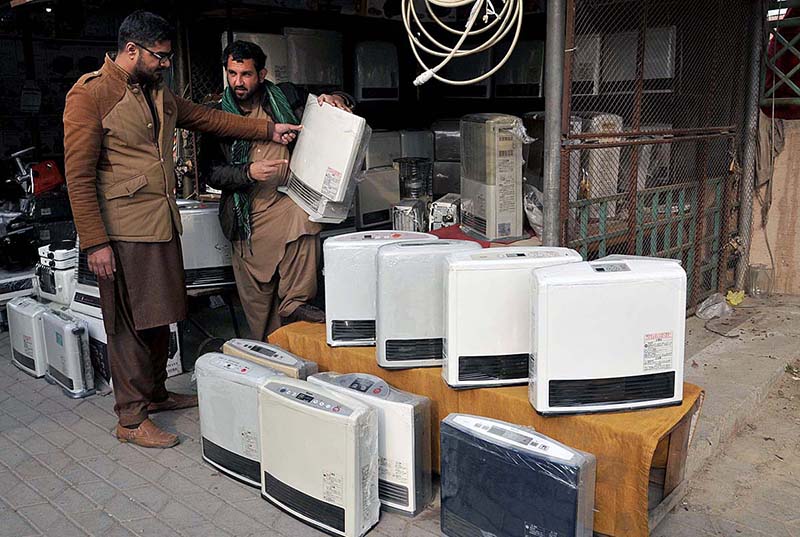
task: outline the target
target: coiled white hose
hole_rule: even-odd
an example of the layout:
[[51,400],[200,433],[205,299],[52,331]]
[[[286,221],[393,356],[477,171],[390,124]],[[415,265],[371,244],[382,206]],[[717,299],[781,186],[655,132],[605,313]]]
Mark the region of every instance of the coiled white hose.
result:
[[[503,0],[503,6],[499,13],[495,11],[492,0],[424,0],[429,15],[435,23],[449,33],[459,37],[454,46],[448,46],[435,39],[420,22],[418,14],[414,8],[414,0],[402,0],[402,12],[404,24],[414,56],[424,71],[414,81],[414,85],[419,86],[433,78],[444,83],[454,85],[468,85],[480,82],[491,76],[501,68],[510,57],[517,43],[521,29],[523,13],[522,0]],[[493,68],[479,76],[468,80],[451,80],[436,74],[454,58],[463,58],[486,51],[498,43],[514,28],[513,40],[505,55]],[[451,9],[472,4],[472,8],[464,30],[452,28],[439,19],[433,11],[432,5]],[[470,49],[461,49],[467,38],[490,32],[495,31],[478,46]],[[430,68],[421,58],[420,51],[443,60]],[[478,29],[473,29],[483,10],[482,24]],[[423,38],[429,42],[427,46],[422,42]]]

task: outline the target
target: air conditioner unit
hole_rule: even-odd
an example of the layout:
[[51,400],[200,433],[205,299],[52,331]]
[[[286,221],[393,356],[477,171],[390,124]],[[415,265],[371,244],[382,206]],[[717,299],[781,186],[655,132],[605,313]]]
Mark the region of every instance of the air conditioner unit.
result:
[[[499,98],[541,98],[544,60],[544,41],[518,41],[508,60],[494,76],[494,97]],[[499,63],[508,48],[500,47],[492,49],[495,53],[495,63]]]
[[400,131],[401,153],[401,157],[408,157],[427,158],[432,161],[434,160],[434,136],[432,131],[428,129],[410,129]]
[[178,204],[183,230],[181,241],[185,276],[187,288],[201,288],[235,284],[232,263],[232,247],[230,242],[224,235],[219,220],[219,204],[190,200],[180,200]]
[[339,88],[343,87],[343,57],[342,34],[338,32],[304,28],[284,28],[284,34],[287,38],[288,50],[289,79],[292,83],[315,88],[334,87]]
[[202,454],[203,459],[223,472],[252,486],[259,487],[261,482],[260,443],[262,438],[259,420],[259,387],[269,380],[284,375],[276,370],[239,358],[217,353],[209,353],[199,357],[195,364],[200,421]]
[[13,364],[23,371],[37,378],[44,377],[46,370],[46,361],[42,319],[44,313],[49,308],[30,297],[20,297],[12,300],[6,305],[11,349],[11,359]]
[[88,266],[88,261],[86,252],[80,252],[78,257],[77,272],[77,280],[72,300],[69,309],[74,312],[81,313],[95,318],[102,319],[102,314],[99,290],[96,275],[92,273]]
[[[112,378],[108,352],[108,339],[102,317],[95,317],[82,312],[75,311],[70,308],[69,313],[77,319],[86,323],[89,340],[89,356],[94,372],[96,382],[101,378],[108,384],[112,385]],[[170,336],[166,368],[168,377],[172,377],[183,373],[180,343],[178,335],[178,324],[174,323],[169,326]]]
[[397,47],[392,42],[378,41],[365,41],[357,44],[355,48],[355,97],[357,102],[370,101],[399,101],[399,68]]
[[459,120],[440,120],[433,124],[432,129],[434,140],[434,153],[436,161],[451,162],[460,162],[461,158],[460,128],[460,124]]
[[395,168],[388,166],[383,168],[368,169],[364,175],[364,180],[359,183],[357,188],[356,209],[357,218],[356,222],[358,229],[368,229],[391,224],[391,208],[400,201],[399,180],[399,173]]
[[365,165],[367,170],[393,165],[394,159],[401,157],[401,150],[400,133],[397,131],[384,131],[373,131],[368,144],[365,159]]
[[[240,40],[252,42],[260,46],[266,57],[267,80],[277,84],[291,81],[289,76],[288,47],[287,39],[285,36],[278,34],[233,32],[233,40]],[[221,40],[222,50],[228,45],[227,32],[223,32]],[[223,82],[226,88],[228,86],[227,79],[223,68]]]
[[290,163],[290,176],[287,186],[279,188],[309,214],[311,221],[337,224],[343,222],[349,214],[358,177],[362,169],[371,130],[363,118],[326,104],[319,106],[314,95],[309,95],[302,120],[303,128],[298,137]]
[[418,232],[423,232],[428,229],[427,220],[426,202],[423,199],[413,198],[403,199],[392,207],[392,229],[397,231]]
[[378,522],[380,504],[378,496],[378,419],[375,410],[354,398],[301,380],[287,379],[270,379],[260,389],[259,399],[261,432],[262,497],[288,513],[321,530],[346,537],[360,537]]
[[254,340],[234,338],[225,343],[222,350],[224,354],[245,359],[256,364],[275,370],[288,377],[302,379],[318,371],[317,363],[300,358],[277,346]]
[[378,415],[379,429],[379,499],[384,507],[399,513],[415,516],[425,508],[432,499],[431,456],[431,402],[428,398],[395,389],[377,376],[359,373],[343,374],[324,372],[309,377],[309,382],[349,395],[374,408]]
[[498,114],[474,114],[463,117],[461,121],[461,152],[463,156],[461,170],[462,226],[489,240],[516,237],[522,235],[522,141],[513,131],[522,126],[522,120],[513,116]]
[[472,241],[438,240],[434,241],[417,241],[386,245],[379,248],[377,258],[376,342],[378,364],[385,368],[410,368],[442,365],[444,327],[444,297],[445,257],[453,253],[481,250],[480,244]]
[[463,252],[449,256],[445,261],[446,269],[444,315],[445,356],[442,374],[449,386],[459,388],[528,383],[528,358],[530,351],[530,273],[532,269],[583,261],[579,253],[567,248],[545,247],[507,247],[487,249],[479,252]]
[[[620,146],[611,148],[591,149],[582,152],[583,167],[582,176],[588,183],[588,198],[598,198],[617,195],[619,191],[620,161],[621,153]],[[584,132],[589,133],[623,133],[623,118],[619,115],[602,113],[590,115],[584,119]],[[608,218],[614,218],[616,214],[616,200],[607,204],[606,214]],[[600,213],[600,205],[595,204],[591,206],[590,214],[591,218],[598,218]],[[622,138],[614,137],[606,137],[593,140],[599,143],[609,143],[618,141]]]
[[454,536],[480,535],[500,537],[591,537],[593,533],[593,516],[596,470],[595,456],[567,446],[529,428],[483,417],[463,414],[450,414],[442,421],[440,433],[441,447],[441,529],[444,534]]
[[441,228],[459,224],[460,222],[460,215],[461,197],[459,194],[449,193],[430,204],[428,223],[430,232]]
[[529,397],[534,409],[543,414],[608,411],[680,404],[682,400],[686,297],[686,274],[677,262],[629,259],[625,261],[595,261],[532,270],[532,318]]
[[402,241],[413,241],[436,240],[435,236],[424,233],[393,231],[375,231],[348,234],[329,239],[323,245],[327,341],[330,346],[367,346],[375,344],[376,295],[377,275],[376,261],[379,247],[384,245]]
[[65,394],[72,398],[82,398],[94,394],[95,390],[94,376],[89,353],[88,331],[86,323],[72,316],[66,308],[49,309],[43,313],[42,320],[47,366],[45,377],[48,382],[61,386]]

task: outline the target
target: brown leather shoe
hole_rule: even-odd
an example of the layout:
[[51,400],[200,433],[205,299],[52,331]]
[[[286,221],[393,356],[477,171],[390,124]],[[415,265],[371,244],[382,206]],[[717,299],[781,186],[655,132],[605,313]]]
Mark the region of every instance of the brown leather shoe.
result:
[[159,428],[149,419],[145,419],[136,429],[128,429],[118,424],[115,431],[116,436],[122,443],[129,442],[143,447],[152,448],[169,448],[179,444],[179,439],[177,435],[164,431]]
[[292,314],[282,319],[282,326],[293,322],[302,321],[314,323],[325,323],[325,312],[322,310],[310,304],[302,304],[296,308]]
[[165,411],[173,410],[196,407],[198,406],[198,399],[196,395],[182,394],[172,392],[168,392],[168,397],[164,401],[158,402],[152,402],[148,405],[147,409],[149,413],[155,413]]

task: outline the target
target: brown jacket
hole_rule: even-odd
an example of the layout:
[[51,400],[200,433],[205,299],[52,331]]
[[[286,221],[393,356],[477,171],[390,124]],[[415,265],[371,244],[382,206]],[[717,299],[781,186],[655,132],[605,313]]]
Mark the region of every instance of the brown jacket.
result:
[[[175,127],[213,133],[219,136],[249,139],[270,139],[272,130],[272,122],[239,117],[198,105],[174,95],[170,89],[160,86],[149,90],[157,117],[155,122],[141,86],[130,81],[128,73],[107,56],[101,69],[81,77],[67,95],[64,116],[65,167],[70,199],[81,248],[86,249],[115,240],[134,242],[167,242],[172,239],[173,227],[182,232],[179,212],[175,200],[176,183],[172,150]],[[154,124],[159,128],[156,136]]]

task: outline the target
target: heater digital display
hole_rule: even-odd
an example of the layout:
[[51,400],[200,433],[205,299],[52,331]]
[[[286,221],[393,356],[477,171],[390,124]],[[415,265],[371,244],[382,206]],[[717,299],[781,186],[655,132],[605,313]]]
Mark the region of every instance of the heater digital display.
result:
[[313,401],[314,397],[312,395],[303,393],[299,393],[296,397],[297,399],[305,402],[309,402]]
[[362,378],[356,378],[348,387],[353,390],[356,390],[361,392],[365,392],[374,385],[374,382],[368,379]]
[[488,432],[506,439],[519,444],[526,445],[532,440],[529,437],[500,427],[492,426]]

